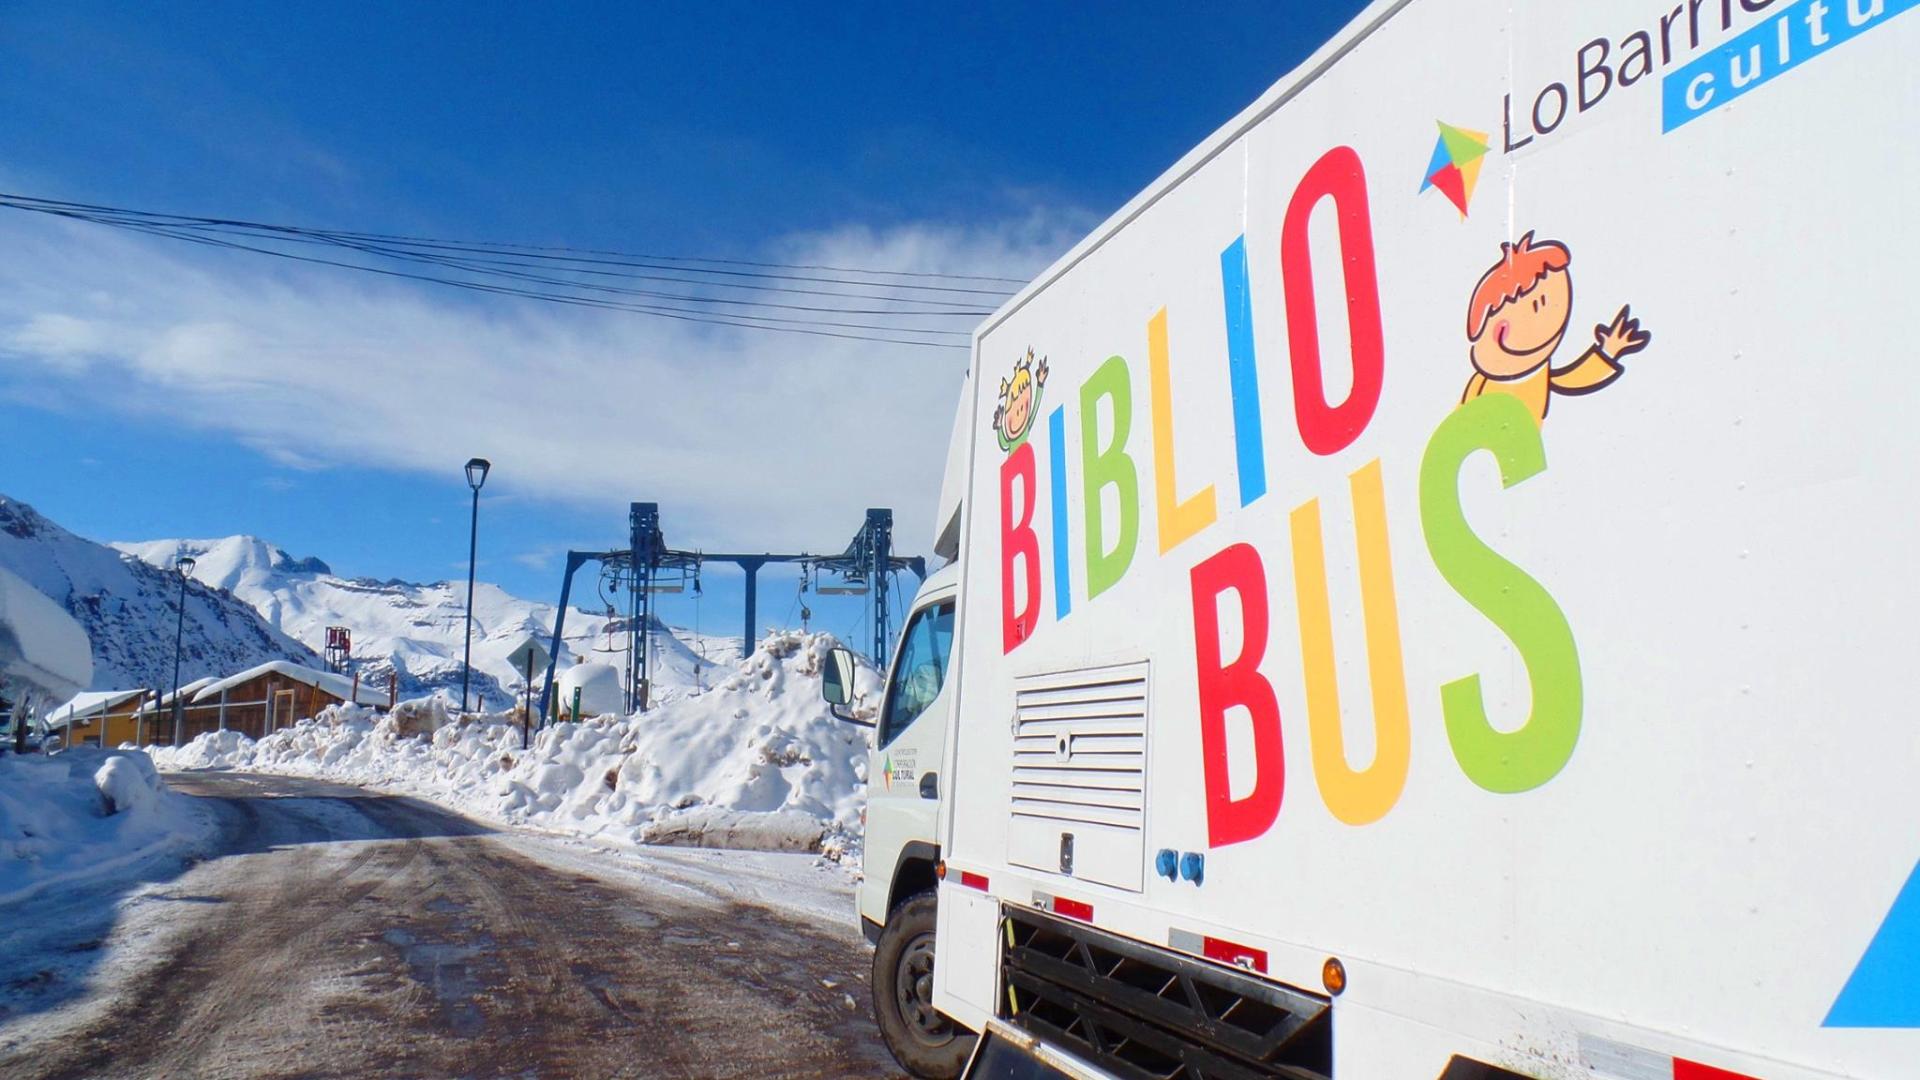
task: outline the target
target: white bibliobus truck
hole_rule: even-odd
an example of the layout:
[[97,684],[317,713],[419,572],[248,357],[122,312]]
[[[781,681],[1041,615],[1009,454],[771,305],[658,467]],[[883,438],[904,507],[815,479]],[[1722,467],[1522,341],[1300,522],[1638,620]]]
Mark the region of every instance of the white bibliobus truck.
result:
[[981,325],[949,455],[935,549],[953,563],[926,583],[906,623],[878,713],[861,914],[878,943],[874,995],[888,1045],[916,1073],[1008,1077],[1691,1080],[1920,1077],[1920,709],[1913,703],[1920,569],[1920,360],[1907,334],[1920,276],[1920,18],[1913,0],[1381,0]]

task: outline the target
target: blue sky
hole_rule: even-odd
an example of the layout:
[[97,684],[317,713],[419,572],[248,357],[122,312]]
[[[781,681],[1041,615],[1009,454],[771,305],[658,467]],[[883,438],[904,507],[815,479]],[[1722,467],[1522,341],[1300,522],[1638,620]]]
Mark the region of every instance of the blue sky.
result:
[[[108,204],[362,230],[596,248],[1029,276],[1290,69],[1359,9],[1357,2],[1208,3],[1194,16],[1164,5],[970,4],[943,12],[903,5],[190,5],[18,4],[0,13],[0,190]],[[0,211],[0,395],[0,489],[97,540],[252,533],[350,574],[432,580],[464,572],[467,492],[458,467],[474,452],[497,462],[483,505],[481,575],[525,596],[553,597],[565,548],[618,545],[627,500],[657,498],[676,546],[837,550],[872,504],[898,507],[903,542],[923,545],[964,356],[753,333],[705,333],[625,314],[579,312],[199,248]],[[703,619],[710,627],[737,622],[726,575],[715,575]],[[783,618],[794,587],[767,582],[763,622]]]

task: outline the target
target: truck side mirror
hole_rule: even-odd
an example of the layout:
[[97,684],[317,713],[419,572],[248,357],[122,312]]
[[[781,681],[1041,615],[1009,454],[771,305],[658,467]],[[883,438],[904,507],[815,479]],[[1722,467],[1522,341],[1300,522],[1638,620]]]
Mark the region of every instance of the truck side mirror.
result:
[[827,655],[822,671],[821,695],[830,706],[832,714],[838,719],[872,727],[870,722],[856,719],[846,707],[852,698],[856,672],[856,663],[851,651],[843,647],[836,647]]

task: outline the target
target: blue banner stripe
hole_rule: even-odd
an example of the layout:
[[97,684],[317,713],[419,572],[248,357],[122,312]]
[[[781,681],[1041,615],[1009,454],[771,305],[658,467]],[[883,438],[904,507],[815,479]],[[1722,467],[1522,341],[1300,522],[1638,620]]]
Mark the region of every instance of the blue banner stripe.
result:
[[1771,80],[1914,7],[1920,0],[1809,0],[1785,10],[1663,78],[1663,134],[1756,89]]

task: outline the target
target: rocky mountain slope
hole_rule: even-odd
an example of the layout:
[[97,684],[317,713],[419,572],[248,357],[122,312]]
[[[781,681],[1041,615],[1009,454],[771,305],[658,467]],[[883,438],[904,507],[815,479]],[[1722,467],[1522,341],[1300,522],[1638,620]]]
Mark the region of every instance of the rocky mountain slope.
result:
[[[64,607],[85,629],[92,645],[95,690],[170,686],[173,675],[176,604],[182,586],[174,573],[73,534],[20,501],[0,496],[0,563]],[[182,682],[203,676],[229,674],[273,659],[318,666],[321,660],[314,650],[275,628],[247,603],[196,580],[187,582],[181,668]]]

